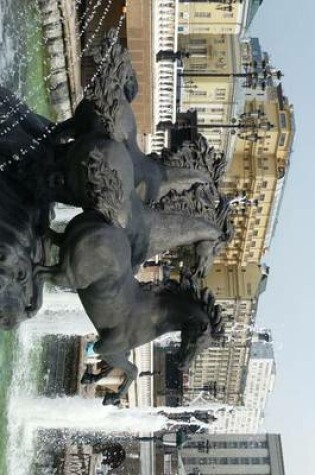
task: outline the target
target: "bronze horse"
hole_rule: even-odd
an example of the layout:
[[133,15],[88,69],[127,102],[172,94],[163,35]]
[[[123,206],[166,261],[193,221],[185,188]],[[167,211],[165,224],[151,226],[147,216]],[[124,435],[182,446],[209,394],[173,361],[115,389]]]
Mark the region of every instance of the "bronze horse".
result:
[[[165,149],[161,155],[146,156],[139,150],[136,140],[136,125],[130,103],[137,93],[136,78],[126,51],[117,44],[112,47],[107,61],[100,60],[101,69],[71,119],[54,128],[48,121],[33,114],[22,103],[16,110],[26,114],[21,124],[16,127],[12,116],[12,142],[7,137],[0,145],[0,153],[8,157],[10,166],[5,172],[6,183],[17,183],[13,188],[19,197],[23,211],[33,210],[25,221],[25,227],[15,220],[14,225],[21,239],[27,237],[26,227],[30,227],[30,239],[22,247],[28,258],[28,265],[23,268],[25,275],[18,272],[22,259],[17,240],[9,238],[17,257],[16,266],[4,283],[14,294],[0,293],[0,315],[4,327],[10,327],[34,313],[41,304],[41,290],[45,278],[61,286],[71,287],[77,291],[86,312],[100,335],[94,348],[110,366],[124,368],[126,378],[111,402],[125,394],[136,373],[135,367],[128,362],[126,355],[131,349],[150,341],[166,332],[180,330],[182,334],[182,344],[178,354],[179,365],[183,367],[200,348],[222,334],[222,319],[212,295],[193,286],[192,282],[185,287],[170,281],[166,286],[151,287],[141,286],[134,277],[139,265],[153,255],[184,244],[195,244],[199,260],[195,272],[196,277],[202,276],[211,265],[215,252],[230,239],[232,230],[229,221],[229,205],[219,191],[219,183],[224,165],[215,155],[205,139],[201,135],[195,143],[183,145],[175,152]],[[62,236],[48,229],[50,204],[60,202],[84,208],[83,213],[71,220]],[[45,267],[45,234],[61,247],[57,266]],[[11,164],[24,146],[28,151],[26,159]],[[110,42],[106,37],[95,57],[96,63]],[[15,98],[7,92],[7,105],[4,110],[8,115]],[[8,271],[8,266],[0,260],[0,274]],[[5,199],[0,220],[6,221]],[[47,126],[54,131],[43,140]],[[16,302],[12,315],[9,308],[14,298]]]
[[178,364],[183,370],[199,350],[210,345],[212,340],[221,337],[223,330],[220,309],[215,305],[213,296],[207,289],[201,290],[195,287],[193,283],[187,281],[182,285],[172,280],[163,285],[141,284],[134,277],[131,261],[132,251],[129,240],[122,229],[108,224],[101,212],[90,210],[76,216],[68,225],[63,236],[59,239],[60,251],[60,263],[51,268],[37,267],[38,278],[49,279],[52,283],[76,289],[86,312],[100,335],[93,348],[109,366],[123,369],[126,376],[118,392],[105,398],[104,403],[113,403],[126,394],[131,383],[137,375],[137,368],[127,360],[127,355],[130,350],[151,341],[164,333],[175,331],[182,331],[182,342],[178,354]]

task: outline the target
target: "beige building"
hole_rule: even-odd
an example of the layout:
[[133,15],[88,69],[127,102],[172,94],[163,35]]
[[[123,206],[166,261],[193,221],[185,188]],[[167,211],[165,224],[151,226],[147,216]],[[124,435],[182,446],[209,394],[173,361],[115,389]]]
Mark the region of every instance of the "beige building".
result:
[[[206,136],[212,146],[216,149],[231,154],[233,146],[233,137],[226,128],[219,127],[223,124],[230,123],[232,118],[243,109],[244,102],[239,90],[239,81],[230,75],[231,71],[241,71],[239,42],[237,38],[230,35],[219,34],[215,35],[203,34],[180,35],[178,42],[180,51],[188,52],[190,57],[183,59],[183,68],[179,71],[178,84],[179,98],[179,108],[182,113],[194,108],[197,112],[197,121],[198,131]],[[209,124],[213,126],[208,129]]]
[[[266,97],[259,100],[255,98],[246,101],[245,111],[254,115],[258,111],[264,113],[263,119],[254,119],[247,128],[240,129],[236,142],[232,162],[225,176],[223,184],[223,191],[231,198],[236,198],[233,214],[233,221],[235,229],[234,238],[220,255],[216,262],[234,265],[246,266],[250,262],[260,263],[263,257],[268,250],[272,236],[274,232],[290,160],[293,139],[295,130],[293,109],[287,98],[282,96],[282,89],[280,85],[276,88],[272,88]],[[267,121],[271,124],[272,128],[263,128]],[[253,135],[257,134],[256,140],[251,140]]]
[[232,434],[216,435],[196,434],[189,440],[183,443],[182,448],[178,450],[179,468],[178,474],[190,474],[219,475],[223,474],[236,475],[285,475],[281,438],[279,434]]
[[209,430],[212,433],[246,433],[251,434],[261,432],[267,400],[273,389],[275,377],[275,362],[270,332],[267,330],[257,331],[253,337],[253,341],[250,354],[244,396],[244,405],[240,407],[235,407],[231,412],[221,411],[217,414],[218,419],[210,425]]
[[240,35],[245,33],[263,0],[241,0],[213,1],[209,2],[201,1],[185,1],[179,0],[179,22],[178,31],[179,33],[188,35],[196,33],[209,34],[227,34]]
[[263,290],[267,276],[267,270],[255,264],[251,264],[242,269],[237,266],[226,266],[222,264],[215,264],[212,272],[205,281],[206,285],[214,291],[216,302],[222,306],[226,338],[225,345],[220,344],[210,347],[197,356],[190,368],[187,382],[184,391],[187,400],[192,401],[202,393],[204,399],[211,401],[219,401],[234,405],[242,405],[245,387],[253,327],[259,294]]

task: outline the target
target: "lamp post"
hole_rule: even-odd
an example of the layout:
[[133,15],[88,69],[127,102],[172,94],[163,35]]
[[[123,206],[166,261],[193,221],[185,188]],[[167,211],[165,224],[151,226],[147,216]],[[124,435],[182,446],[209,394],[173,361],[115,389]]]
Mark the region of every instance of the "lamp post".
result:
[[238,136],[240,139],[252,141],[256,141],[262,138],[257,131],[261,130],[268,131],[275,127],[267,119],[264,113],[260,110],[254,110],[256,111],[246,112],[240,115],[239,119],[232,119],[231,123],[223,124],[218,123],[202,124],[204,123],[188,124],[183,123],[179,124],[178,122],[174,123],[170,121],[162,121],[158,123],[157,130],[179,129],[186,128],[219,129],[229,129],[233,135],[239,130]]
[[156,57],[156,61],[158,62],[164,60],[169,60],[173,62],[174,62],[178,60],[182,60],[184,58],[189,58],[191,53],[183,51],[178,51],[174,52],[173,50],[161,50],[157,53]]
[[233,6],[244,3],[243,2],[243,0],[179,0],[180,3],[188,2],[189,3],[198,3],[217,4],[216,9],[231,12],[233,11]]
[[217,73],[212,73],[205,71],[186,71],[178,72],[178,77],[205,77],[228,78],[245,78],[246,80],[243,86],[244,87],[255,89],[259,86],[264,90],[265,90],[268,80],[275,79],[279,81],[283,77],[283,73],[279,70],[275,70],[269,66],[266,66],[259,71],[247,71],[243,73],[239,72]]

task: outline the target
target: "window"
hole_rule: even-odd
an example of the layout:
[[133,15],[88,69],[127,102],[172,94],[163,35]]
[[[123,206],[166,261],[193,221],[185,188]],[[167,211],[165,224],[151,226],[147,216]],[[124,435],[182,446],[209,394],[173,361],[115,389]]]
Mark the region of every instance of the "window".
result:
[[206,45],[206,39],[202,38],[191,38],[189,41],[190,46],[201,45]]
[[207,18],[211,17],[211,13],[209,12],[195,12],[194,16],[200,18]]
[[281,147],[284,146],[286,139],[286,135],[285,133],[281,133],[280,136],[278,145]]
[[282,112],[280,114],[280,124],[281,128],[286,128],[287,126],[286,114]]
[[203,26],[199,27],[195,27],[195,30],[201,32],[209,32],[210,30],[210,28],[208,27]]
[[195,70],[206,70],[207,68],[207,63],[203,62],[204,63],[196,63],[192,65],[192,69]]
[[207,49],[206,47],[198,46],[193,46],[189,48],[190,52],[193,56],[206,56],[207,54]]
[[224,95],[226,94],[226,90],[223,88],[216,88],[215,93],[217,95]]
[[206,96],[207,94],[207,92],[206,91],[198,90],[194,90],[190,92],[192,93],[190,94],[197,96]]

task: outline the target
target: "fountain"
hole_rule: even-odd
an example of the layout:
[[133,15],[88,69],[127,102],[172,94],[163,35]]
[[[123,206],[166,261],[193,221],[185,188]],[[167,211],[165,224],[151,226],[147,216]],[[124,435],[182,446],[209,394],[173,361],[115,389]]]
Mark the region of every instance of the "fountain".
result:
[[[223,331],[221,315],[211,293],[200,287],[199,278],[206,273],[219,249],[228,242],[232,235],[228,203],[218,190],[223,165],[203,137],[174,151],[164,150],[161,155],[144,156],[136,142],[136,126],[130,104],[137,92],[137,81],[127,53],[116,41],[124,20],[123,13],[117,25],[94,52],[95,72],[83,91],[83,98],[72,117],[64,122],[55,123],[35,113],[4,87],[0,92],[0,171],[1,190],[0,223],[0,324],[3,329],[11,329],[23,323],[18,331],[13,380],[8,411],[9,427],[9,474],[28,474],[31,468],[32,452],[37,427],[58,429],[71,428],[112,432],[115,426],[119,433],[147,433],[167,427],[167,416],[139,410],[120,410],[114,407],[101,407],[94,401],[78,398],[37,398],[33,363],[40,353],[41,336],[49,334],[86,334],[97,329],[101,337],[95,348],[115,366],[125,364],[120,354],[118,360],[104,350],[113,339],[106,334],[108,321],[100,323],[96,300],[105,295],[103,303],[124,323],[133,315],[135,341],[120,343],[112,352],[126,354],[129,349],[173,329],[182,331],[182,345],[177,360],[183,365],[212,338],[220,339]],[[142,286],[135,281],[134,274],[145,259],[158,252],[187,243],[195,244],[198,261],[190,275],[184,274],[181,285],[169,281],[166,287]],[[50,227],[56,201],[84,209],[79,218],[72,218],[64,236],[58,236]],[[104,287],[90,297],[85,289],[94,285],[94,281],[81,282],[80,278],[94,273],[98,260],[106,255],[115,259],[108,268],[112,271],[105,278]],[[64,258],[81,247],[82,228],[88,231],[87,240],[92,246],[83,243],[84,252],[78,261],[87,256],[86,266],[96,259],[90,272],[81,272],[80,267],[70,269]],[[169,305],[169,310],[159,329],[139,324],[135,317],[141,307],[159,317]],[[57,293],[42,297],[45,279],[78,290],[83,308],[75,294]],[[49,267],[52,240],[60,244],[60,266]],[[189,309],[196,317],[178,325],[178,307],[181,318]],[[93,9],[80,20],[87,26],[94,13]],[[108,288],[115,289],[118,299],[108,298]],[[128,376],[119,395],[132,383]],[[36,86],[26,97],[35,97],[38,91]],[[104,19],[111,5],[110,1],[99,22]],[[22,434],[24,442],[20,448],[16,443]],[[33,61],[29,56],[20,72]],[[119,328],[119,339],[127,330]],[[153,301],[158,303],[156,308],[151,307]],[[25,464],[19,464],[22,455]],[[44,80],[52,79],[49,73]],[[114,274],[115,264],[119,272]],[[21,92],[20,85],[14,89]],[[68,246],[68,237],[73,245]]]

